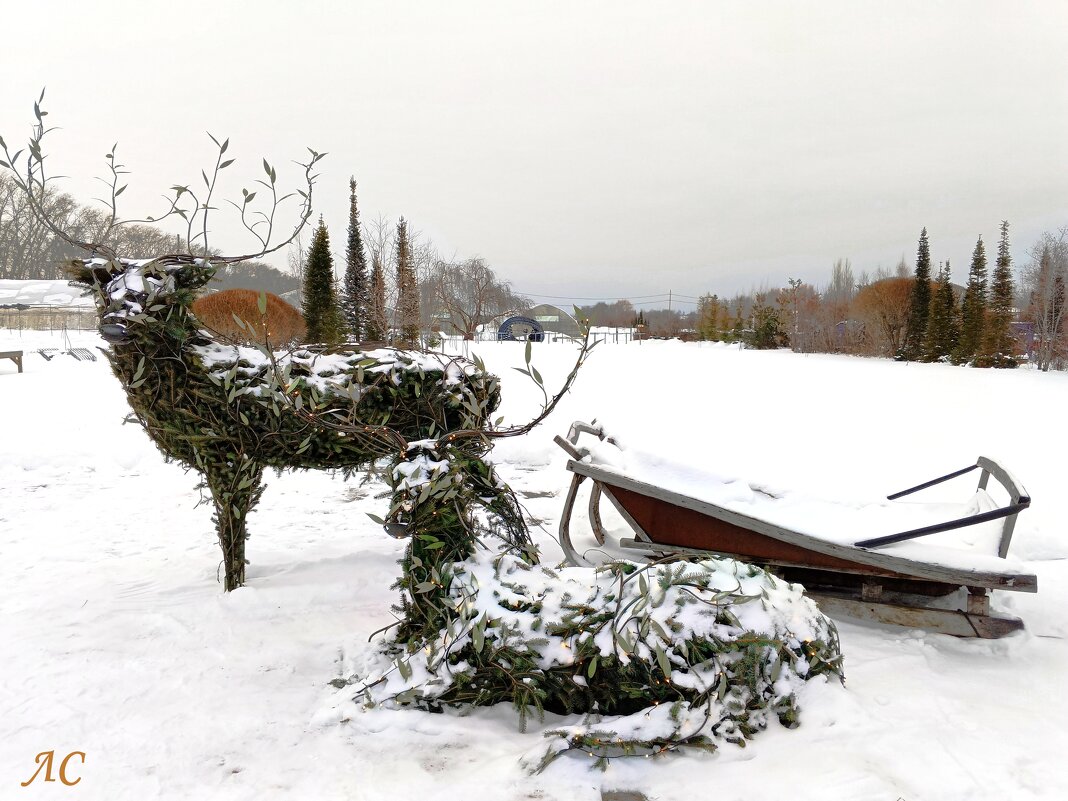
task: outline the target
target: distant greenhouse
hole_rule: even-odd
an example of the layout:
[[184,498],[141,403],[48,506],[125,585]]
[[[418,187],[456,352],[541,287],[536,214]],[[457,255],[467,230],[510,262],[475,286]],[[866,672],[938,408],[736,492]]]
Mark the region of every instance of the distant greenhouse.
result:
[[544,331],[574,337],[579,337],[581,333],[577,322],[572,315],[555,306],[548,304],[541,304],[530,309],[523,315],[537,321]]
[[[578,323],[572,314],[550,304],[541,304],[515,314],[500,315],[481,328],[480,338],[529,340],[534,341],[552,341],[581,338],[582,334]],[[614,327],[600,326],[590,328],[590,341],[623,344],[639,339],[637,329],[628,327]]]

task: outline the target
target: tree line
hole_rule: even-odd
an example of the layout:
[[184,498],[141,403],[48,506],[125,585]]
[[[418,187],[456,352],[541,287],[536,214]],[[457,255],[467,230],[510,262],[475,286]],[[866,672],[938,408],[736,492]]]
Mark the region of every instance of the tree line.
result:
[[[53,233],[34,211],[26,194],[7,173],[0,173],[0,277],[7,279],[63,280],[62,265],[81,254],[78,250]],[[102,232],[108,230],[110,213],[102,209],[81,205],[70,195],[50,187],[43,193],[40,203],[47,216],[74,238],[89,241],[103,240]],[[180,237],[148,224],[136,224],[113,229],[107,241],[130,258],[144,258],[181,249],[185,244]]]
[[703,295],[692,322],[695,336],[702,340],[739,341],[755,348],[789,347],[799,352],[826,352],[886,356],[898,359],[988,367],[1015,367],[1025,354],[1042,370],[1065,368],[1068,355],[1068,326],[1065,319],[1065,283],[1068,276],[1068,228],[1044,234],[1034,246],[1017,282],[1009,249],[1009,223],[1003,221],[992,271],[982,236],[976,241],[965,287],[952,285],[950,262],[944,261],[933,274],[930,245],[926,228],[920,233],[914,270],[910,271],[903,259],[893,271],[878,270],[875,274],[856,276],[848,259],[836,260],[829,283],[821,289],[796,279],[789,279],[786,287],[736,295],[727,301],[714,294]]
[[[948,259],[934,273],[927,230],[921,232],[913,271],[902,260],[894,270],[856,275],[848,259],[836,260],[826,287],[788,278],[787,286],[723,298],[708,292],[692,312],[664,309],[638,310],[627,300],[580,307],[580,315],[596,326],[641,326],[646,335],[743,342],[754,348],[788,347],[801,352],[833,352],[1010,368],[1024,352],[1042,371],[1068,367],[1068,323],[1065,312],[1065,285],[1068,278],[1068,227],[1041,235],[1017,281],[1009,252],[1008,223],[1003,221],[992,272],[982,237],[976,242],[965,287],[952,284]],[[529,309],[532,301],[513,290],[482,258],[442,258],[431,240],[412,230],[407,219],[361,224],[354,178],[350,180],[349,218],[342,272],[338,277],[328,231],[321,219],[307,248],[299,238],[290,249],[289,274],[259,260],[222,266],[212,288],[249,287],[269,291],[299,303],[308,322],[309,341],[336,342],[346,339],[414,344],[450,333],[473,339],[478,329],[496,318]],[[49,230],[8,175],[0,173],[0,278],[62,280],[61,265],[79,254]],[[40,202],[49,215],[79,239],[96,242],[108,227],[108,212],[77,203],[73,197],[49,188]],[[181,237],[146,223],[110,229],[107,243],[128,258],[141,258],[189,249]]]
[[[527,309],[531,301],[511,289],[481,257],[443,259],[430,239],[412,231],[404,217],[395,224],[381,218],[366,226],[361,225],[355,179],[350,179],[349,219],[342,273],[339,277],[327,227],[321,218],[306,247],[299,237],[291,248],[287,273],[259,260],[221,265],[209,289],[248,288],[272,292],[300,306],[308,324],[308,341],[332,343],[347,339],[414,345],[444,333],[473,338],[478,328],[497,317]],[[7,174],[0,174],[0,278],[26,280],[62,280],[64,263],[82,254],[41,221],[24,194]],[[127,258],[149,258],[164,253],[189,251],[186,239],[150,224],[135,224],[109,229],[110,211],[80,204],[70,195],[47,187],[40,202],[47,216],[75,239],[104,243]]]
[[501,316],[513,314],[530,306],[530,300],[514,292],[508,282],[501,280],[481,257],[443,259],[430,239],[412,230],[404,216],[394,225],[380,217],[369,226],[361,225],[355,178],[350,178],[349,214],[343,275],[338,282],[326,224],[320,219],[306,252],[298,242],[289,261],[303,284],[302,305],[311,341],[334,342],[346,339],[389,342],[409,346],[425,342],[433,346],[443,333],[473,339],[480,327]]

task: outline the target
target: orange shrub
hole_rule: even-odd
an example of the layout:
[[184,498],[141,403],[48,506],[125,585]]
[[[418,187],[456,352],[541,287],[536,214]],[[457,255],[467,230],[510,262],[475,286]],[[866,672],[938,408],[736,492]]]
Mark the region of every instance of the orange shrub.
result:
[[893,277],[880,280],[861,288],[853,300],[853,316],[862,323],[876,353],[880,355],[894,356],[903,345],[911,306],[911,295],[914,279],[909,277]]
[[[283,345],[302,340],[306,333],[305,321],[300,312],[277,295],[267,292],[266,329],[258,307],[260,292],[248,289],[229,289],[201,297],[192,304],[193,314],[205,328],[229,341],[247,344],[262,344],[267,341],[272,345]],[[253,327],[254,336],[245,328],[241,328],[234,319],[235,315]]]

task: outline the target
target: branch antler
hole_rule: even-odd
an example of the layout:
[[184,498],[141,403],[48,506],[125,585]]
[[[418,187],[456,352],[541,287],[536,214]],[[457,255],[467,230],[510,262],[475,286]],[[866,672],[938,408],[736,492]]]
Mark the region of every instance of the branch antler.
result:
[[[202,197],[185,185],[174,185],[168,207],[161,216],[121,220],[118,213],[118,198],[128,187],[122,177],[130,173],[117,159],[117,142],[105,156],[110,178],[99,178],[108,188],[107,197],[96,199],[109,209],[108,221],[96,241],[85,241],[68,231],[47,212],[45,201],[57,176],[48,176],[45,168],[46,154],[43,143],[46,136],[57,128],[45,126],[44,118],[49,113],[41,108],[45,94],[43,90],[34,107],[35,122],[27,147],[12,154],[6,142],[0,136],[0,168],[5,168],[12,174],[15,185],[24,193],[35,215],[55,236],[75,248],[110,259],[119,256],[106,242],[118,226],[137,224],[156,224],[175,215],[186,221],[186,254],[167,254],[176,259],[208,257],[209,213],[218,209],[211,204],[220,172],[233,164],[237,159],[224,159],[230,140],[221,141],[208,132],[218,150],[212,176],[201,170],[205,189]],[[254,252],[233,256],[219,255],[211,257],[213,262],[234,263],[256,259],[277,251],[294,241],[311,217],[313,188],[318,176],[314,167],[325,155],[309,148],[310,159],[294,162],[304,169],[304,188],[278,196],[276,171],[265,158],[262,163],[268,179],[256,181],[272,192],[269,210],[251,212],[263,219],[250,225],[246,216],[257,193],[243,189],[243,201],[241,205],[228,201],[239,210],[243,226],[254,235],[260,247]],[[281,204],[296,195],[302,199],[299,217],[292,230],[282,241],[274,242],[275,217]],[[266,232],[255,230],[265,224]]]

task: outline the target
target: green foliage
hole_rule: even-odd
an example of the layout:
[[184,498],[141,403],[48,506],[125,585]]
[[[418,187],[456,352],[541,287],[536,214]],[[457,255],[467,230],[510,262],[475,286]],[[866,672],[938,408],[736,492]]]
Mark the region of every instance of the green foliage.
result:
[[[800,592],[754,566],[723,559],[643,565],[622,561],[591,568],[547,568],[517,556],[476,550],[461,563],[437,559],[452,543],[447,543],[421,558],[425,579],[413,589],[436,614],[422,633],[407,628],[407,615],[398,635],[382,645],[380,674],[352,678],[357,700],[438,710],[444,707],[512,703],[523,722],[527,715],[588,713],[587,723],[549,731],[550,747],[529,766],[538,771],[566,750],[580,750],[602,762],[618,756],[647,755],[688,747],[715,750],[717,740],[741,744],[776,718],[789,728],[798,725],[796,691],[804,681],[822,675],[841,676],[842,661],[835,627]],[[417,488],[429,498],[456,485],[445,478],[452,468],[440,467],[432,489]],[[428,533],[416,536],[435,546],[442,541]]]
[[726,304],[720,301],[717,295],[701,295],[699,302],[697,330],[699,339],[709,341],[718,341],[724,338],[723,331],[729,327],[728,323],[729,314]]
[[958,364],[963,364],[973,360],[982,345],[987,301],[987,262],[984,244],[980,236],[975,246],[969,271],[969,276],[962,303],[959,342],[953,353],[953,361]]
[[744,332],[743,339],[748,347],[759,349],[772,349],[788,345],[789,337],[782,327],[779,309],[767,303],[767,293],[758,293],[755,298],[751,316],[752,327]]
[[940,268],[934,294],[932,296],[925,341],[924,360],[931,362],[948,360],[958,345],[958,331],[957,310],[951,282],[951,270],[948,262]]
[[924,227],[919,238],[916,266],[910,300],[910,309],[906,334],[901,357],[907,360],[917,360],[923,355],[931,297],[930,264],[930,252],[927,231]]
[[1015,368],[1018,364],[1016,357],[1017,345],[1012,330],[1012,325],[1014,314],[1014,288],[1011,267],[1008,234],[1009,222],[1003,221],[1001,225],[1001,232],[995,269],[991,280],[989,304],[981,352],[975,359],[975,367]]
[[311,343],[336,344],[344,339],[344,323],[337,302],[334,286],[334,267],[328,231],[321,217],[313,238],[306,260],[302,310],[307,326],[307,341]]
[[473,556],[477,543],[491,536],[504,542],[504,551],[536,565],[538,553],[530,539],[516,497],[482,458],[487,446],[482,438],[452,438],[445,436],[438,447],[416,446],[397,456],[390,474],[395,498],[385,522],[402,529],[410,541],[402,563],[402,576],[394,586],[402,591],[402,600],[397,610],[403,617],[395,639],[408,650],[417,650],[451,624],[454,610],[448,600],[456,564]]
[[420,304],[418,284],[414,269],[407,223],[403,217],[398,222],[396,236],[396,267],[398,300],[397,305],[397,326],[401,343],[410,346],[418,345],[420,332]]
[[344,316],[348,333],[357,340],[363,339],[367,331],[371,289],[367,268],[357,204],[355,179],[350,177],[350,201],[348,235],[346,251],[346,268],[340,305]]

